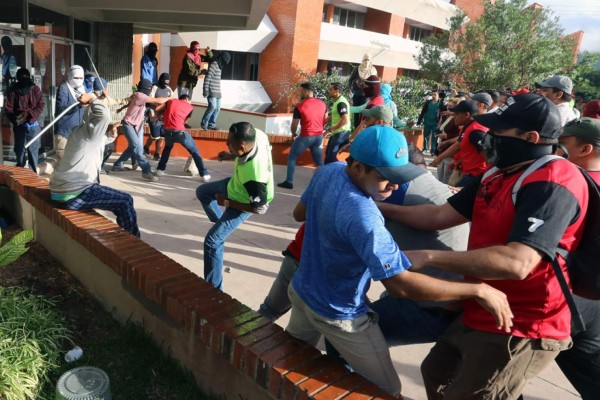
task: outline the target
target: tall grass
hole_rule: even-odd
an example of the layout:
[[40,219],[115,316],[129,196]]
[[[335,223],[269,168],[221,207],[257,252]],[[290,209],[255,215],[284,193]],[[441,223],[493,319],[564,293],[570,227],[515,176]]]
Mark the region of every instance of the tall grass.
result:
[[46,298],[29,293],[26,288],[0,288],[0,398],[4,400],[25,400],[37,398],[43,383],[48,382],[49,373],[59,366],[60,349],[66,338],[67,331],[53,301]]

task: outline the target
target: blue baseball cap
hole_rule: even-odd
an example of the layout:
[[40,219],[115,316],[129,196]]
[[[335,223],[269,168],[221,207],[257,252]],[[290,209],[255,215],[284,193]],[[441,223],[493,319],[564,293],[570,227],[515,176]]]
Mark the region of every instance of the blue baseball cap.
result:
[[355,160],[372,167],[381,175],[392,183],[401,184],[410,181],[427,172],[426,170],[415,165],[409,162],[409,153],[406,139],[403,134],[388,126],[375,125],[364,129],[353,141],[350,148],[350,156]]

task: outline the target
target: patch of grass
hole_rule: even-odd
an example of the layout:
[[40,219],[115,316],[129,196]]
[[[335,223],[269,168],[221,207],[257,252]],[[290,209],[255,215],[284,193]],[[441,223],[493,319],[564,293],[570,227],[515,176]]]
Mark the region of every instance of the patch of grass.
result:
[[43,297],[31,294],[24,288],[14,287],[4,288],[0,287],[0,398],[7,400],[22,400],[38,398],[39,389],[43,383],[49,383],[48,374],[57,368],[60,356],[60,350],[66,338],[67,330],[63,327],[63,322],[54,302]]
[[[191,373],[183,369],[178,362],[164,353],[160,347],[156,345],[151,336],[137,323],[129,322],[122,326],[105,312],[101,311],[105,315],[98,315],[98,324],[102,326],[103,335],[94,337],[83,338],[79,345],[83,348],[84,354],[83,358],[75,362],[62,365],[55,375],[54,384],[58,379],[60,375],[68,370],[79,366],[88,365],[100,368],[106,372],[110,379],[111,392],[114,399],[175,400],[190,400],[217,399],[202,393],[198,388]],[[43,399],[54,399],[55,384],[45,388],[43,395]]]

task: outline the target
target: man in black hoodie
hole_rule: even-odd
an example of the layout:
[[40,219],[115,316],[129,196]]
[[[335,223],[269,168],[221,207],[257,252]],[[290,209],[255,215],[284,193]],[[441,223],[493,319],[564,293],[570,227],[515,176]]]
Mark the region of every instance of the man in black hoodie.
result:
[[38,154],[40,146],[40,142],[39,138],[25,150],[25,144],[36,136],[40,131],[38,119],[44,108],[44,101],[41,89],[32,82],[30,72],[25,68],[20,68],[17,72],[17,81],[9,88],[5,102],[5,108],[7,117],[13,126],[14,138],[14,149],[17,159],[17,166],[24,167],[29,158],[29,168],[37,173]]
[[221,52],[209,66],[207,74],[204,80],[203,89],[203,96],[207,98],[208,105],[201,122],[201,127],[203,130],[210,129],[217,129],[216,122],[220,110],[221,96],[221,76],[223,68],[231,61],[231,55],[227,52]]

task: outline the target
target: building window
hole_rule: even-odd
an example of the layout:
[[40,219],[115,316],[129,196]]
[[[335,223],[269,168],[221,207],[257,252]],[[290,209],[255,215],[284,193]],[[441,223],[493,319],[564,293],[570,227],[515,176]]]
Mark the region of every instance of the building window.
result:
[[74,39],[79,41],[90,42],[92,41],[91,28],[91,23],[76,19],[74,19]]
[[410,26],[409,35],[409,39],[420,42],[426,37],[432,34],[432,31],[430,30],[425,29],[413,26]]
[[24,2],[18,1],[19,2],[14,1],[10,2],[2,1],[0,5],[0,27],[3,27],[21,29],[22,27],[23,11],[22,7]]
[[333,17],[332,23],[337,25],[344,26],[357,29],[364,29],[364,25],[365,13],[349,10],[343,8],[335,7]]
[[254,53],[228,51],[231,56],[231,62],[222,69],[221,79],[226,80],[258,81],[259,53]]
[[408,78],[415,79],[420,79],[421,77],[421,71],[417,70],[407,69],[403,69],[403,76]]
[[70,38],[70,17],[42,7],[37,6],[33,4],[29,4],[29,29],[34,31],[35,33],[48,34],[61,37]]

